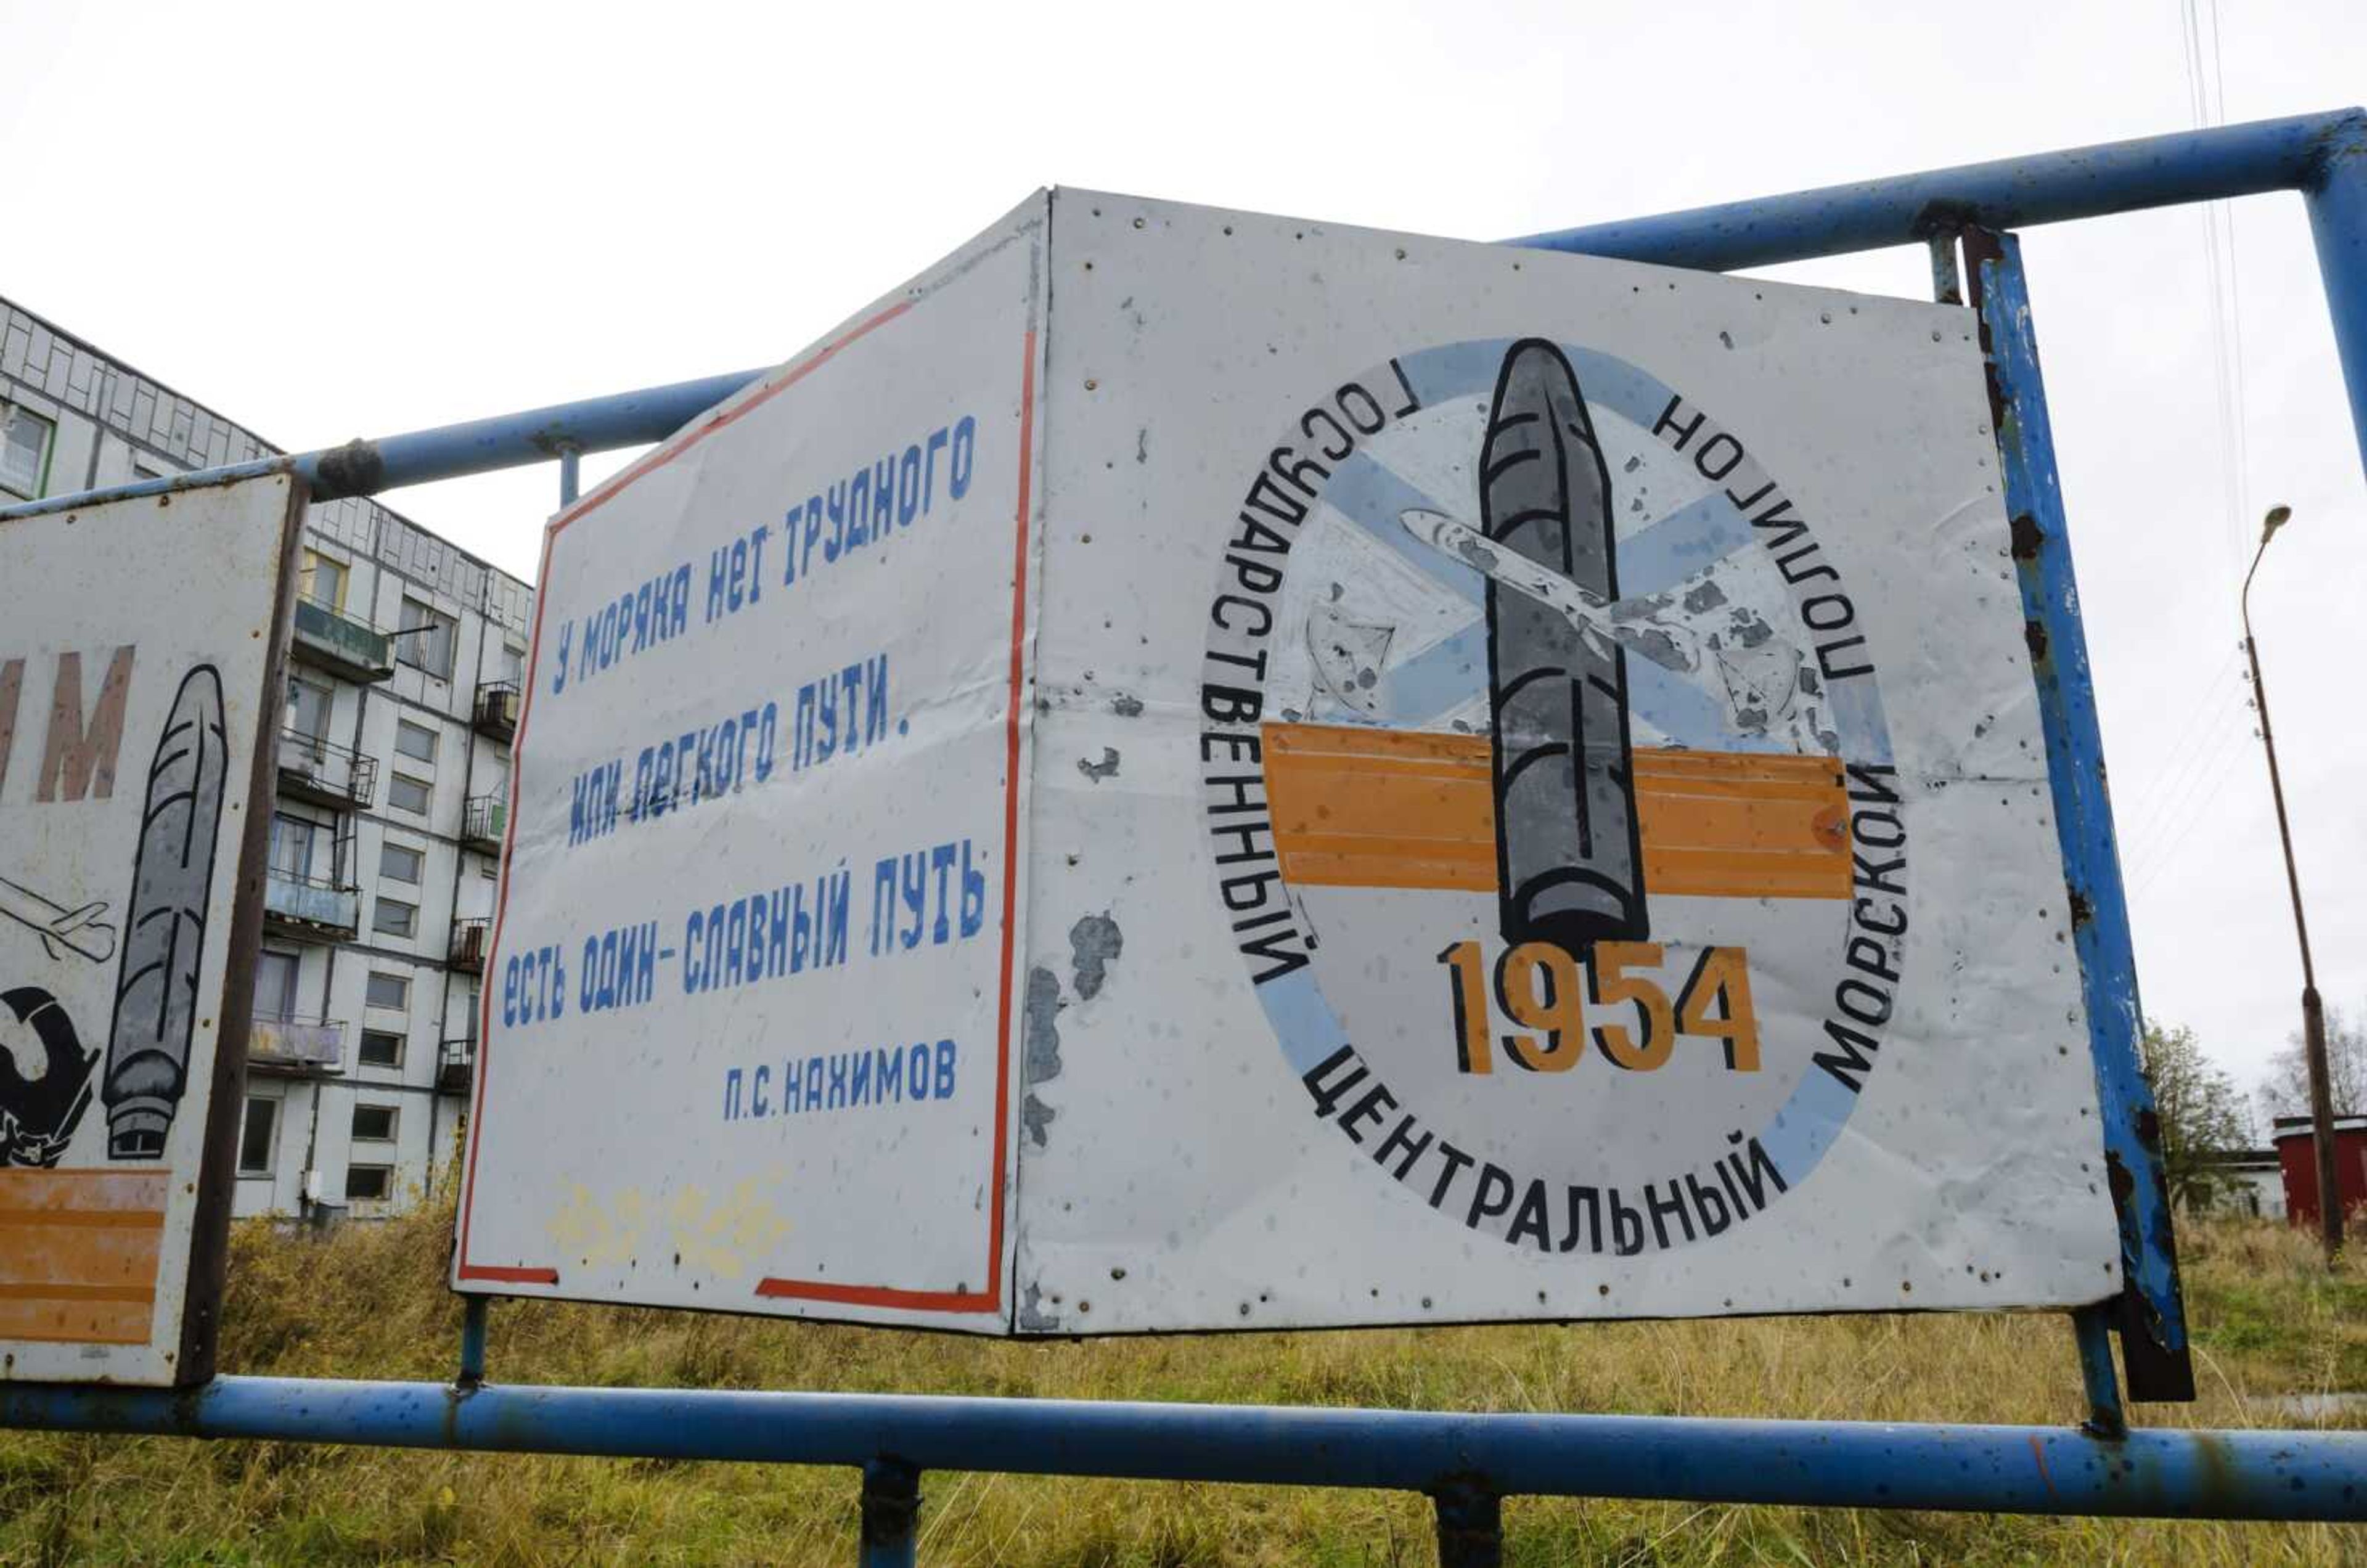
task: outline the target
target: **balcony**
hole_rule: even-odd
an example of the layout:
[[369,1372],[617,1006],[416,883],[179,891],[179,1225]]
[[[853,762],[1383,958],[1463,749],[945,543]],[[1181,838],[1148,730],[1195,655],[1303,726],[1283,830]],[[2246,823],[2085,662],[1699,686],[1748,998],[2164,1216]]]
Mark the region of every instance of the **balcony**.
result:
[[480,683],[475,695],[472,723],[477,732],[505,746],[514,740],[519,716],[521,699],[519,688],[514,682]]
[[309,1073],[342,1073],[345,1021],[256,1013],[252,1021],[247,1052],[249,1067],[277,1072]]
[[466,1094],[471,1086],[478,1043],[473,1037],[446,1039],[440,1043],[436,1085],[438,1092]]
[[391,637],[368,621],[315,600],[300,597],[295,603],[290,652],[294,658],[347,679],[366,682],[387,681],[394,671]]
[[378,761],[289,728],[281,731],[277,753],[279,788],[281,795],[342,809],[365,810],[374,803]]
[[268,869],[266,892],[266,919],[268,925],[283,934],[311,941],[347,941],[357,935],[359,906],[358,888],[339,879],[300,875],[274,867]]
[[506,800],[501,795],[490,794],[470,798],[465,803],[461,839],[467,847],[490,854],[498,854],[502,848],[506,826]]
[[489,920],[481,918],[456,919],[452,924],[447,951],[447,964],[450,968],[481,975],[484,969],[489,941]]

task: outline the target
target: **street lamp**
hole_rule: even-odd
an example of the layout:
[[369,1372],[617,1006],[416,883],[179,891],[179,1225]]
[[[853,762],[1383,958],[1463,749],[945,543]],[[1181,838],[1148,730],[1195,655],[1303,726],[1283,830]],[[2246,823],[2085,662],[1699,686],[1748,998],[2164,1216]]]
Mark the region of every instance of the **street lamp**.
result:
[[2329,1265],[2336,1259],[2343,1240],[2343,1210],[2336,1169],[2336,1150],[2323,1010],[2316,986],[2266,694],[2248,615],[2248,591],[2269,542],[2291,517],[2291,508],[2279,504],[2266,513],[2259,542],[2240,594],[2245,640],[2269,770],[2300,950],[2305,983],[2302,998],[2305,1054],[2310,1083],[2315,1158],[2324,1249]]

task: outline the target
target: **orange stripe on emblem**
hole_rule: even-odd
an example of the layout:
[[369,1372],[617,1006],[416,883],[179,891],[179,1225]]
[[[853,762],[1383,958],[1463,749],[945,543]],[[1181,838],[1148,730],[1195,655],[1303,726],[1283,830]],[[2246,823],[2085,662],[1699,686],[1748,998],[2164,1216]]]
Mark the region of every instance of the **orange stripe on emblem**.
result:
[[[1350,726],[1270,724],[1262,728],[1277,847],[1287,879],[1304,885],[1491,891],[1496,884],[1495,818],[1489,737],[1480,735],[1381,730]],[[1829,758],[1684,750],[1637,750],[1633,770],[1648,892],[1667,896],[1845,899],[1851,888],[1847,806],[1840,765]]]

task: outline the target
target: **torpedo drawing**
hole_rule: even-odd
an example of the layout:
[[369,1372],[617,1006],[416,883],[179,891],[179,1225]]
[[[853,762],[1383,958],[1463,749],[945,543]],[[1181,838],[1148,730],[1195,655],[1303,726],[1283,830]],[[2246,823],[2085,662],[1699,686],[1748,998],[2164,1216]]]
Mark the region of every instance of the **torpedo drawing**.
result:
[[0,876],[0,913],[35,931],[51,959],[61,960],[68,951],[94,963],[104,963],[115,953],[116,929],[98,919],[108,911],[104,899],[68,908],[19,882]]
[[170,710],[147,781],[110,1039],[102,1079],[111,1158],[159,1159],[185,1089],[207,936],[207,908],[227,776],[222,695],[219,675],[211,665],[198,665],[185,677]]
[[[1557,345],[1529,338],[1507,351],[1495,388],[1479,462],[1480,536],[1463,542],[1496,557],[1497,570],[1485,575],[1501,931],[1506,942],[1547,942],[1581,954],[1600,941],[1638,941],[1649,934],[1631,769],[1625,637],[1600,610],[1619,600],[1609,476],[1575,372]],[[1575,604],[1548,603],[1546,579],[1526,569],[1536,569],[1575,591]],[[1526,587],[1508,584],[1507,573],[1529,578]]]

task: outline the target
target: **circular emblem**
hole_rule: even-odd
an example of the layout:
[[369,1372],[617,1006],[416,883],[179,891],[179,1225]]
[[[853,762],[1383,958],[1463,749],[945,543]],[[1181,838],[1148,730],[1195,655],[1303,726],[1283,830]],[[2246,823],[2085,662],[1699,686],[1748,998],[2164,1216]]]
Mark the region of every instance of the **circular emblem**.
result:
[[1810,1174],[1877,1068],[1907,933],[1907,813],[1896,784],[1873,658],[1840,562],[1747,435],[1635,364],[1581,346],[1532,339],[1461,342],[1404,354],[1315,397],[1247,471],[1211,606],[1199,745],[1217,896],[1286,1059],[1319,1117],[1440,1218],[1535,1252],[1647,1252],[1707,1243],[1768,1210]]

